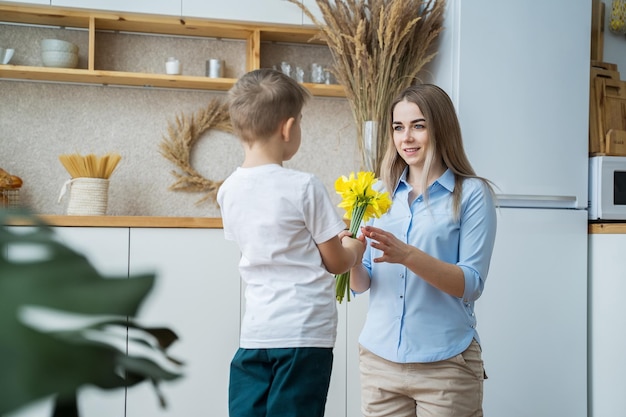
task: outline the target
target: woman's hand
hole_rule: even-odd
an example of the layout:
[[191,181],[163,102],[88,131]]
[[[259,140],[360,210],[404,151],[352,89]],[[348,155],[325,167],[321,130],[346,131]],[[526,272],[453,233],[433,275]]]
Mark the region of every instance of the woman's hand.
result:
[[364,236],[370,239],[370,246],[383,252],[383,256],[373,259],[373,262],[384,262],[391,263],[406,264],[411,252],[412,247],[396,238],[394,235],[382,229],[371,226],[366,226],[361,229]]
[[418,249],[399,240],[392,234],[382,229],[370,226],[367,226],[362,229],[363,234],[370,239],[370,246],[383,252],[383,256],[373,259],[373,262],[379,263],[383,262],[401,264],[405,266],[415,274],[440,290],[456,297],[463,297],[465,286],[465,280],[463,271],[459,266],[442,261],[433,257]]

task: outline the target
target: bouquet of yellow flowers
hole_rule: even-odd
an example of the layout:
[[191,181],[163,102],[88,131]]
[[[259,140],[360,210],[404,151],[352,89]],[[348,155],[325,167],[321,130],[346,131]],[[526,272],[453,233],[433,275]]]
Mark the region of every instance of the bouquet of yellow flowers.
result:
[[[346,210],[345,218],[350,219],[350,225],[349,230],[353,237],[356,237],[360,226],[362,222],[366,222],[373,217],[378,218],[388,211],[391,206],[391,201],[388,192],[380,192],[373,189],[373,185],[378,181],[373,172],[365,172],[361,171],[355,176],[354,172],[350,173],[349,178],[344,176],[339,177],[335,183],[336,192],[341,195],[342,201],[338,206]],[[346,293],[348,294],[348,301],[350,301],[350,270],[344,273],[336,275],[336,299],[341,303]]]

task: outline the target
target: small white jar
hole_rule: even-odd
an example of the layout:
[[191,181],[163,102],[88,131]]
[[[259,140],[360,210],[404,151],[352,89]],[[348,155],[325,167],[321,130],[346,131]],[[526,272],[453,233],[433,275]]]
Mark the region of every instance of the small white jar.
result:
[[224,74],[224,61],[220,59],[209,59],[206,63],[206,76],[213,78],[222,78]]
[[170,57],[166,62],[166,74],[174,75],[178,75],[181,74],[181,64],[179,60],[173,57]]

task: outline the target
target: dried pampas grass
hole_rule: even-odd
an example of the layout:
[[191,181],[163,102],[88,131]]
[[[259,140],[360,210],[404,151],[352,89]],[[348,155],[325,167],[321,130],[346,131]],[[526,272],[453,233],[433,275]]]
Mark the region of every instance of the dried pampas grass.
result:
[[380,125],[376,142],[377,168],[382,158],[381,145],[386,140],[390,123],[388,110],[394,98],[405,88],[417,82],[418,72],[437,55],[435,41],[443,28],[443,16],[445,9],[445,0],[316,0],[324,21],[319,21],[299,0],[287,0],[299,7],[321,29],[316,38],[326,41],[332,54],[334,63],[331,69],[338,82],[344,86],[355,119],[359,140],[359,148],[363,151],[362,130],[363,122],[370,120],[378,121]]

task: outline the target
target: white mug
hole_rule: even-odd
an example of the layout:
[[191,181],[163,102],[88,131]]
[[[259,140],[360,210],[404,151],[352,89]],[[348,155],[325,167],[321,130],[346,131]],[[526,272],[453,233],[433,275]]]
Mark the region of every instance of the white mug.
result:
[[12,48],[7,48],[7,49],[0,47],[0,63],[3,64],[8,64],[10,61],[13,55],[15,50]]

